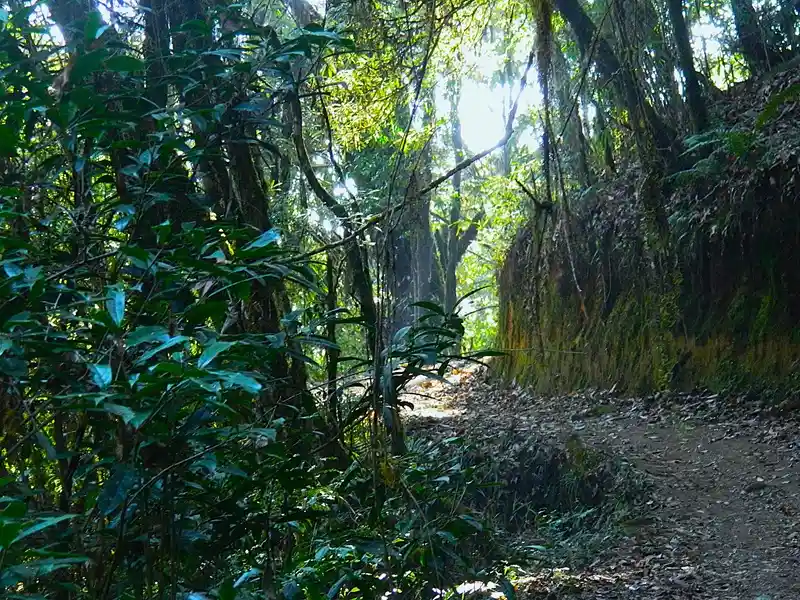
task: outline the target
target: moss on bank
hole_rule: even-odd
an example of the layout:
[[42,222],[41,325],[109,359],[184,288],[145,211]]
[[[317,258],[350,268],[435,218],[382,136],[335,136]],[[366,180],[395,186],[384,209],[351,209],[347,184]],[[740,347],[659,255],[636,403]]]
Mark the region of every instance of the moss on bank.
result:
[[[752,122],[769,93],[744,90],[734,101],[740,105],[735,117],[699,139],[687,140],[687,168],[662,179],[660,188],[670,229],[666,243],[654,243],[638,183],[642,176],[634,167],[618,179],[585,192],[570,216],[571,244],[561,234],[565,214],[557,214],[542,227],[541,215],[518,234],[500,275],[500,346],[509,352],[500,365],[504,376],[544,392],[567,391],[584,387],[611,387],[632,392],[703,387],[718,391],[767,388],[791,391],[798,387],[800,356],[800,147],[799,107],[788,112],[779,123],[759,128]],[[782,78],[800,80],[800,72],[782,74]]]

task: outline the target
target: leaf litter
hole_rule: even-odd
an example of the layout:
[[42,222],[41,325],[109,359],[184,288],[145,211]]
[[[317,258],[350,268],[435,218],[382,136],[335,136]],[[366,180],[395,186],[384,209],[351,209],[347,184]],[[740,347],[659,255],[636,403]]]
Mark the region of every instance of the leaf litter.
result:
[[[588,449],[604,465],[597,473],[627,467],[644,484],[635,489],[637,498],[627,497],[633,511],[613,514],[616,528],[587,548],[588,558],[573,546],[571,553],[552,553],[549,561],[526,560],[516,571],[515,587],[519,598],[666,599],[745,599],[780,600],[800,597],[800,489],[799,468],[800,426],[790,413],[757,403],[751,395],[727,396],[705,393],[662,393],[634,398],[598,390],[548,397],[537,396],[522,387],[501,385],[480,369],[465,368],[448,377],[449,383],[415,381],[406,399],[416,405],[407,415],[412,436],[441,437],[462,436],[469,445],[487,447],[480,460],[499,463],[510,457],[530,463],[517,465],[517,473],[540,469],[542,447],[554,457],[574,455],[576,447]],[[510,546],[535,547],[539,533],[536,510],[521,514],[525,521],[501,530]],[[607,503],[621,478],[613,477],[597,484]],[[517,451],[509,441],[537,448],[536,454]],[[582,543],[579,535],[566,539],[572,546]],[[547,496],[543,490],[527,489],[526,494]],[[545,487],[553,482],[534,478],[534,483]],[[516,479],[506,488],[529,485]],[[472,597],[490,597],[476,592]]]

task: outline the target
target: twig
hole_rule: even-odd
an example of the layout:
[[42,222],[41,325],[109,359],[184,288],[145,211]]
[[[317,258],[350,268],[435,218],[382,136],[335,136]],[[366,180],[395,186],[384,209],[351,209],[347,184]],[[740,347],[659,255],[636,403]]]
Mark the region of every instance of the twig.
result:
[[535,52],[532,50],[529,55],[526,68],[520,80],[520,88],[509,113],[508,118],[506,123],[505,134],[496,144],[462,161],[457,164],[443,175],[435,179],[427,186],[418,192],[420,196],[432,191],[458,173],[474,164],[508,143],[513,135],[513,126],[518,108],[520,98],[527,85],[527,78],[535,57]]

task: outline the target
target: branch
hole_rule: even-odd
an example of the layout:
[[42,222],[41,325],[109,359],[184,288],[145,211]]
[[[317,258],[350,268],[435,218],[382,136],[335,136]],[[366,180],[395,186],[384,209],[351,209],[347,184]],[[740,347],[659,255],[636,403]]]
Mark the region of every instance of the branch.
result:
[[473,220],[473,221],[469,226],[457,239],[456,257],[459,262],[465,254],[470,244],[477,238],[478,230],[477,223],[483,219],[485,215],[483,211],[480,211]]
[[520,97],[527,85],[527,78],[535,57],[535,51],[531,50],[528,59],[527,65],[523,75],[520,80],[520,88],[508,116],[505,135],[494,145],[460,162],[443,175],[435,179],[427,186],[417,193],[421,196],[432,191],[458,173],[474,164],[508,143],[513,135],[513,126],[518,108]]
[[543,202],[538,199],[535,194],[528,189],[522,182],[515,178],[514,181],[532,201],[537,209],[542,210],[551,210],[553,206],[553,202],[547,201]]
[[299,98],[296,92],[290,92],[289,101],[293,114],[292,137],[300,166],[306,180],[314,193],[323,204],[338,218],[342,221],[347,230],[352,228],[352,217],[348,212],[321,183],[317,177],[311,164],[303,138],[302,109]]

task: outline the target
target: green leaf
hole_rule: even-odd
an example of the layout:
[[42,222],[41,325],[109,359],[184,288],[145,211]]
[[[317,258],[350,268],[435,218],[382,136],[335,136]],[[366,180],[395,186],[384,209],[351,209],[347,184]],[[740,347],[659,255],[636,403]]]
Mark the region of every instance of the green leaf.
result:
[[150,411],[143,411],[137,412],[128,407],[112,403],[105,403],[102,407],[105,412],[119,416],[126,425],[131,425],[134,429],[138,429],[142,424],[150,415]]
[[78,84],[85,77],[91,73],[101,69],[104,59],[108,53],[106,49],[99,49],[83,54],[77,55],[73,63],[73,67],[71,73],[71,79],[73,84]]
[[218,600],[235,600],[237,591],[234,587],[232,578],[226,578],[223,582],[219,587],[217,595]]
[[112,320],[117,326],[121,326],[124,318],[125,308],[125,291],[118,286],[109,287],[108,294],[108,298],[106,301],[106,308]]
[[10,278],[18,277],[24,273],[23,269],[16,264],[12,262],[4,262],[3,265],[4,270],[7,276]]
[[18,147],[19,145],[18,132],[8,126],[2,126],[0,129],[0,156],[12,157],[16,156]]
[[103,515],[107,516],[113,512],[124,502],[131,490],[135,487],[138,478],[135,472],[125,465],[116,465],[113,470],[111,476],[105,483],[97,498],[97,507]]
[[265,247],[280,241],[280,233],[275,229],[270,229],[263,233],[255,240],[246,246],[243,250],[250,250]]
[[763,127],[766,123],[777,115],[778,111],[784,103],[797,99],[800,95],[800,84],[796,83],[781,91],[771,95],[769,100],[762,111],[758,116],[755,124],[757,128]]
[[107,59],[104,64],[105,68],[110,71],[119,72],[135,72],[144,71],[147,65],[141,60],[129,55],[116,55]]
[[215,373],[217,375],[227,384],[226,387],[240,388],[253,395],[257,394],[262,390],[262,385],[257,380],[250,376],[242,373],[220,371]]
[[327,600],[334,600],[346,582],[350,579],[350,575],[346,574],[339,579],[329,590],[327,594]]
[[237,343],[235,342],[214,342],[206,347],[198,360],[198,368],[204,368],[212,362],[218,355]]
[[42,519],[36,524],[20,532],[11,543],[17,542],[38,532],[53,526],[64,521],[72,519],[81,516],[76,514],[67,514],[54,517],[50,517]]
[[188,324],[201,324],[209,319],[216,321],[223,319],[227,315],[228,304],[224,301],[207,301],[192,306],[184,313],[184,317]]
[[429,311],[437,314],[443,316],[447,315],[443,307],[433,302],[427,301],[421,301],[410,304],[410,306],[423,308]]
[[261,570],[257,568],[253,568],[242,574],[234,583],[232,587],[236,588],[255,579],[261,575]]
[[110,385],[113,379],[113,374],[111,366],[107,364],[90,364],[89,368],[93,383],[100,389],[105,389]]
[[92,11],[87,15],[84,29],[85,39],[88,44],[99,38],[107,27],[103,28],[103,19],[102,14],[98,11]]
[[127,335],[126,340],[128,349],[144,343],[153,342],[162,342],[169,339],[169,332],[164,326],[139,326],[134,331]]
[[136,362],[137,366],[143,364],[158,354],[164,351],[190,340],[190,338],[183,336],[176,336],[166,340],[154,348],[144,353]]
[[202,34],[210,34],[212,31],[211,25],[204,20],[199,19],[195,19],[186,22],[174,28],[175,31],[180,32],[194,32]]
[[70,557],[66,558],[50,558],[34,561],[30,561],[17,565],[11,567],[0,573],[0,587],[10,587],[31,579],[41,578],[54,572],[61,569],[73,567],[76,565],[83,564],[89,561],[89,557]]
[[23,526],[23,522],[2,522],[0,519],[0,552],[10,546],[16,538]]

